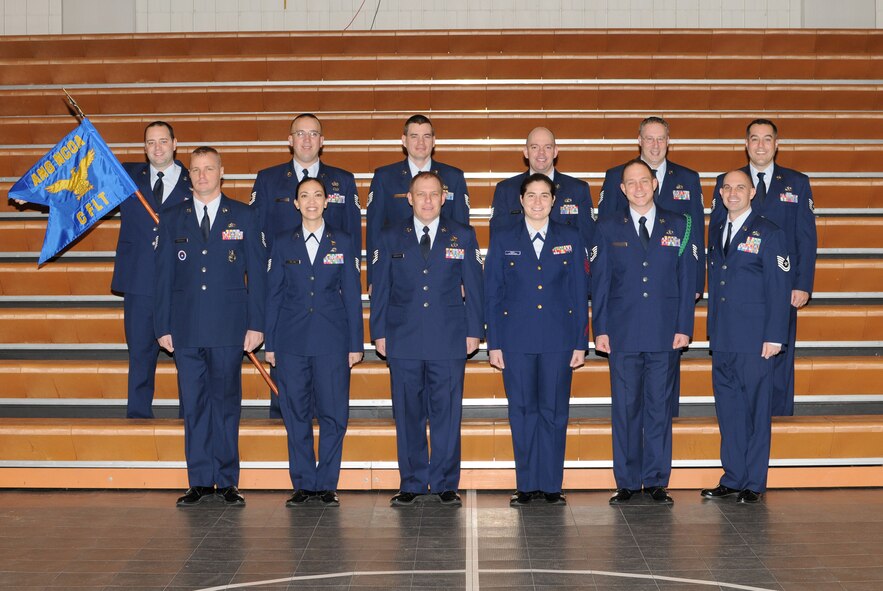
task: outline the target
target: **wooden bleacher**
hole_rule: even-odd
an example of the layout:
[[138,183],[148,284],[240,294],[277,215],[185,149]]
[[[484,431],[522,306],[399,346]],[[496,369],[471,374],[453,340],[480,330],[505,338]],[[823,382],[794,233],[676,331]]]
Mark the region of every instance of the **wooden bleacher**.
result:
[[[143,159],[140,139],[146,122],[165,118],[175,126],[181,160],[198,144],[219,144],[228,178],[223,190],[236,199],[247,202],[256,171],[285,160],[287,127],[293,112],[313,111],[321,117],[326,138],[323,160],[355,173],[364,206],[373,168],[402,158],[398,142],[404,120],[417,111],[432,116],[438,136],[437,158],[465,169],[480,244],[487,247],[487,220],[495,183],[525,168],[520,153],[525,135],[535,124],[551,126],[559,138],[559,169],[589,180],[596,204],[605,170],[636,155],[637,124],[647,114],[663,115],[672,125],[671,159],[701,172],[706,208],[718,173],[745,163],[742,140],[747,121],[758,115],[776,120],[782,135],[779,162],[811,175],[820,235],[814,301],[799,314],[797,374],[798,417],[775,421],[770,486],[883,486],[883,384],[883,175],[878,168],[883,152],[883,33],[875,31],[627,31],[188,34],[0,37],[0,190],[4,191],[73,126],[59,86],[66,84],[121,160]],[[57,260],[36,269],[47,216],[38,206],[19,207],[3,200],[0,211],[0,487],[178,487],[184,486],[182,425],[177,420],[123,421],[126,387],[121,300],[109,292],[119,219],[108,216]],[[354,416],[346,439],[342,488],[394,488],[398,485],[386,366],[369,351],[368,359],[353,371],[351,406]],[[511,488],[515,483],[502,379],[481,353],[467,364],[463,452],[465,488]],[[673,487],[702,487],[717,479],[717,427],[710,410],[710,363],[705,348],[705,307],[697,308],[696,347],[685,357],[682,370],[682,407],[706,413],[675,422]],[[611,488],[609,418],[586,418],[605,411],[610,395],[606,361],[592,354],[575,376],[565,486],[569,488]],[[283,428],[278,421],[246,418],[242,426],[243,488],[288,488]],[[174,409],[177,399],[174,365],[164,359],[157,374],[157,406]],[[254,368],[244,365],[244,407],[264,409],[268,395]],[[77,418],[65,408],[95,409],[100,418]]]

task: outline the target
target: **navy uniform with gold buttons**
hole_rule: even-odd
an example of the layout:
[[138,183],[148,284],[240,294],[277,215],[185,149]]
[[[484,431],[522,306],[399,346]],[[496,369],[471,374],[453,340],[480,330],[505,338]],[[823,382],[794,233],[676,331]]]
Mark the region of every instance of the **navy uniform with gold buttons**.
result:
[[[400,490],[410,500],[429,491],[438,494],[458,491],[460,471],[460,430],[465,363],[469,348],[475,350],[483,333],[483,294],[481,256],[472,227],[438,216],[444,198],[441,180],[434,173],[422,172],[413,179],[414,215],[384,229],[380,234],[371,261],[374,273],[370,320],[371,335],[380,354],[386,356],[389,363],[393,409],[396,424],[398,459],[401,481]],[[418,218],[427,229],[436,224],[435,236],[424,257],[414,223]],[[431,459],[426,438],[427,421],[430,425]]]
[[[469,198],[464,173],[460,169],[440,162],[432,158],[435,142],[435,135],[431,121],[423,115],[414,115],[406,121],[401,141],[408,156],[405,160],[377,168],[371,182],[367,204],[366,237],[366,252],[370,254],[378,248],[379,236],[383,229],[412,216],[412,209],[406,197],[415,171],[430,171],[442,180],[444,203],[441,213],[442,219],[452,220],[464,225],[469,225]],[[367,279],[369,287],[373,282],[373,264],[367,266]]]
[[[294,489],[315,492],[337,490],[343,442],[348,420],[351,359],[348,354],[355,353],[360,360],[364,342],[359,257],[353,250],[350,236],[326,225],[319,219],[318,237],[300,225],[292,233],[277,235],[269,262],[266,343],[267,356],[275,354],[281,410],[288,434],[289,470]],[[307,180],[298,186],[303,194],[301,208],[312,198],[310,191],[325,191],[320,185]],[[317,467],[312,422],[314,407],[319,423],[319,462]],[[319,239],[314,258],[311,262],[306,241]],[[307,213],[313,219],[322,213]]]
[[[561,493],[562,487],[565,446],[573,368],[582,364],[588,345],[588,321],[587,256],[581,233],[574,227],[554,221],[548,214],[556,208],[553,183],[546,175],[535,174],[525,178],[519,189],[530,217],[522,215],[520,224],[494,230],[485,264],[487,342],[492,365],[502,368],[515,458],[517,490],[522,493],[543,492],[549,494]],[[542,240],[540,255],[536,255],[535,241]],[[551,210],[541,207],[546,199]],[[544,238],[541,231],[543,225],[547,229]],[[533,207],[535,200],[538,204],[534,216]]]
[[[687,346],[693,330],[696,256],[691,251],[686,217],[653,205],[653,191],[657,183],[649,167],[642,160],[633,160],[624,167],[622,186],[632,206],[618,216],[598,220],[590,258],[592,281],[592,322],[597,351],[609,354],[612,403],[614,474],[618,489],[633,491],[662,489],[662,495],[657,500],[671,502],[664,493],[671,471],[672,392],[681,348]],[[643,210],[642,219],[655,216],[645,247],[636,226],[637,213]]]
[[157,276],[155,296],[155,331],[161,346],[173,352],[178,371],[179,390],[184,413],[185,451],[190,487],[237,487],[239,474],[238,433],[241,410],[241,374],[243,350],[256,348],[262,339],[265,321],[267,255],[255,210],[220,193],[220,158],[212,148],[197,148],[190,161],[195,195],[199,195],[205,181],[193,171],[208,161],[217,166],[212,172],[216,177],[219,204],[206,241],[195,209],[203,205],[196,197],[169,209],[163,215],[156,254]]
[[[158,227],[139,200],[133,198],[124,200],[120,206],[121,220],[111,285],[111,290],[124,295],[124,325],[129,360],[128,379],[127,418],[153,418],[152,405],[155,387],[155,375],[159,348],[154,333],[154,304],[155,272],[154,249],[158,234]],[[123,166],[135,182],[140,192],[160,217],[170,208],[191,197],[191,187],[188,172],[181,162],[174,160],[175,139],[170,125],[163,122],[153,122],[145,129],[145,149],[149,162],[127,163]],[[164,175],[170,175],[173,166],[178,173],[177,181],[167,190],[163,184],[163,194],[159,202],[153,192],[153,187],[157,180],[154,163],[164,167]]]
[[[808,177],[804,174],[775,164],[774,159],[778,144],[777,129],[771,121],[760,119],[749,123],[746,144],[750,165],[739,169],[750,175],[753,183],[758,181],[758,171],[764,171],[765,196],[758,194],[752,202],[752,209],[778,226],[785,234],[788,253],[792,268],[789,278],[791,282],[792,297],[788,338],[782,353],[774,358],[773,416],[790,416],[794,414],[794,362],[798,308],[806,304],[812,292],[817,251],[817,234],[812,191]],[[720,175],[717,180],[709,227],[719,225],[726,216],[726,210],[720,202],[719,197],[724,175]]]
[[[787,338],[792,266],[787,250],[784,231],[752,209],[749,195],[753,193],[750,178],[740,170],[726,174],[726,195],[739,191],[739,201],[723,221],[710,228],[708,262],[709,279],[708,332],[712,357],[712,380],[721,435],[721,460],[724,471],[718,489],[703,491],[703,496],[712,498],[747,490],[757,494],[765,492],[769,462],[774,361]],[[723,247],[730,220],[734,215],[727,252]]]

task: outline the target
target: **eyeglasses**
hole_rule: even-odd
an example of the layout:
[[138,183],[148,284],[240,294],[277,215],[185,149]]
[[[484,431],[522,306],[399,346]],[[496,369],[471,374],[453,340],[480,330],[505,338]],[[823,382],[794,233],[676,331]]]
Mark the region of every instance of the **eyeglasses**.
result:
[[321,136],[321,132],[313,130],[309,131],[303,130],[298,130],[291,134],[298,138],[304,138],[308,136],[313,139],[315,139]]

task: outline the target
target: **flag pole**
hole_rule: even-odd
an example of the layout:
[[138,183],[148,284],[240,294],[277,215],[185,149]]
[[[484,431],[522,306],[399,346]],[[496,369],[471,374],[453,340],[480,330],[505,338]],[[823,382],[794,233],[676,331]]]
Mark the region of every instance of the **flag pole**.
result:
[[279,391],[277,386],[253,352],[247,352],[247,355],[272,391],[278,398],[279,395]]
[[[279,392],[278,388],[268,373],[253,352],[248,352],[248,356],[272,391],[278,396]],[[159,224],[159,218],[157,214],[149,203],[139,190],[135,190],[135,194],[142,205],[155,224]],[[86,119],[85,115],[73,97],[69,94],[65,88],[62,88],[72,109],[73,109],[76,115],[82,119]]]

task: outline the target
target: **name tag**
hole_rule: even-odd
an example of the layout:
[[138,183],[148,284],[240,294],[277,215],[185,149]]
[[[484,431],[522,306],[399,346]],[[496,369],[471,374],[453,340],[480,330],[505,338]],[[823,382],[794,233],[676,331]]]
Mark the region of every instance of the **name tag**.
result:
[[570,253],[572,252],[572,245],[564,245],[556,246],[552,248],[552,255],[560,255]]
[[737,249],[738,251],[745,252],[753,254],[758,254],[761,242],[761,238],[757,237],[747,237],[744,243],[738,244]]
[[391,258],[396,259],[404,258],[404,253],[392,253]]
[[339,194],[339,193],[336,193],[328,195],[327,200],[328,203],[337,204],[345,204],[346,200],[345,201],[345,196]]
[[275,202],[280,203],[286,203],[290,202],[290,198],[288,197],[279,197],[275,199]]
[[790,203],[798,203],[799,196],[790,192],[780,193],[780,201]]
[[188,243],[189,241],[189,239],[185,237],[186,238],[178,238],[174,240],[174,243]]
[[461,260],[465,258],[465,249],[459,248],[446,248],[445,253],[445,258],[448,259],[461,259]]
[[401,193],[397,194],[395,194],[394,193],[393,198],[407,198],[407,193]]
[[612,246],[615,247],[626,247],[628,246],[628,242],[612,242]]
[[328,265],[340,265],[344,263],[344,257],[343,253],[327,253],[323,259],[323,264]]
[[559,210],[561,215],[578,215],[579,211],[579,207],[574,204],[565,204],[561,205]]
[[239,229],[227,229],[222,232],[222,240],[244,240],[244,232]]
[[521,251],[511,250],[507,250],[503,252],[505,256],[519,256],[521,255]]
[[300,259],[288,259],[290,260],[285,260],[285,264],[296,265],[302,264]]
[[661,245],[671,247],[681,247],[681,239],[675,236],[667,235],[661,238]]
[[672,194],[674,200],[690,200],[690,192],[686,190],[674,190]]

